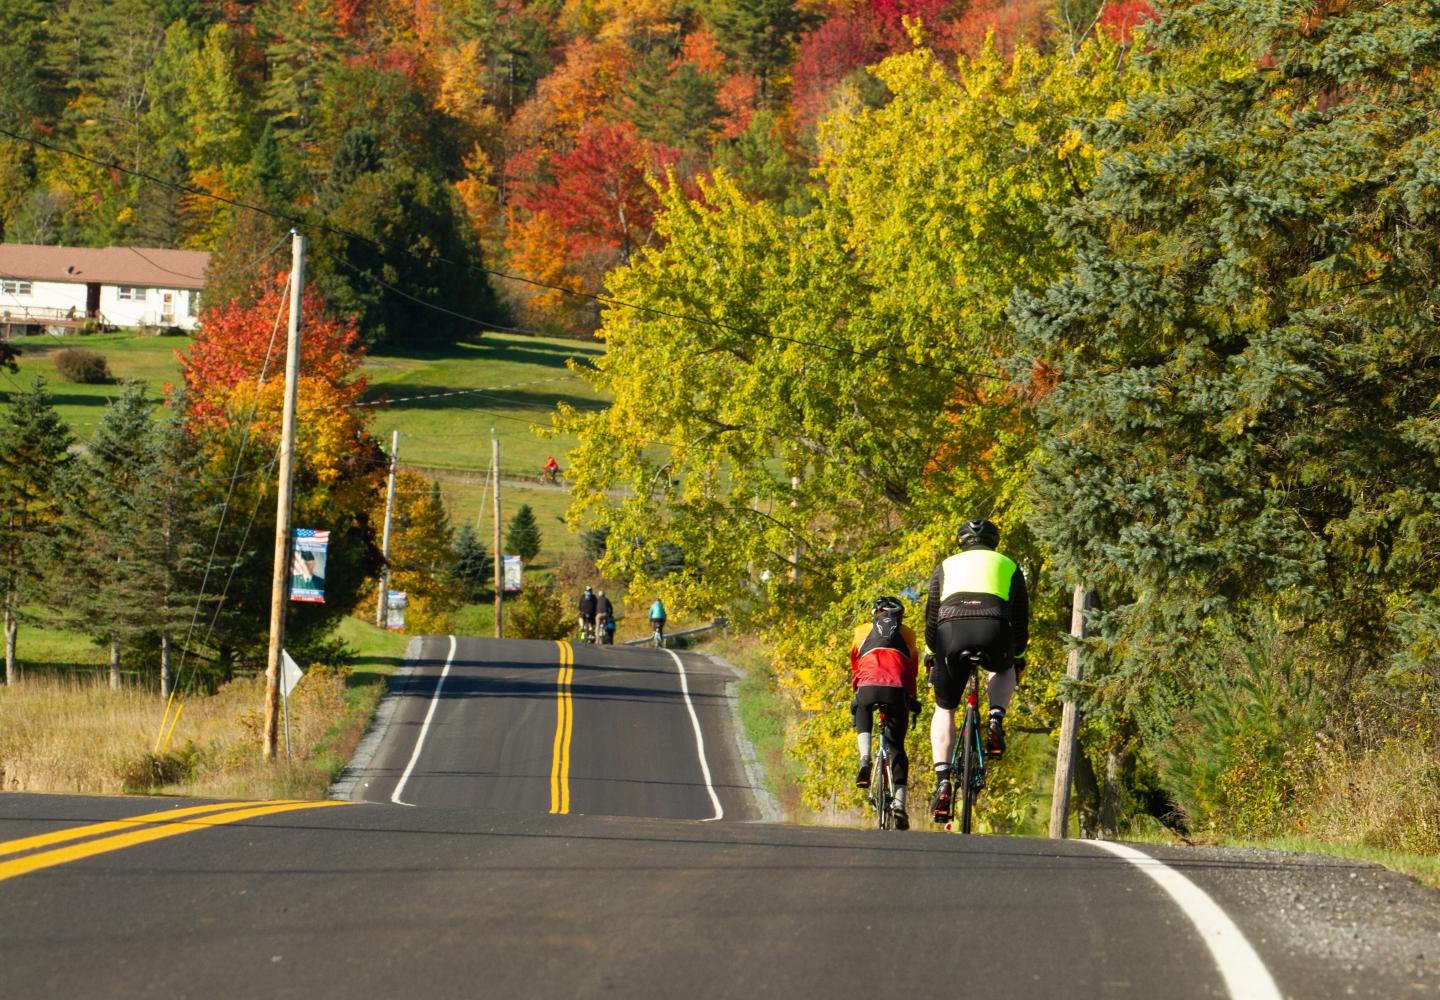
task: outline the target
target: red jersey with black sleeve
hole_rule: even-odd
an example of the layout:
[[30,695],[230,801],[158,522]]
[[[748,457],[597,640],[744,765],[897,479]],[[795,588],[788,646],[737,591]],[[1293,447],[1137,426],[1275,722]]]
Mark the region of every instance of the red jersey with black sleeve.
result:
[[852,690],[867,685],[903,687],[907,700],[917,698],[917,680],[919,668],[919,654],[915,636],[910,628],[902,624],[896,615],[882,614],[875,617],[868,623],[857,627],[849,655],[852,669]]

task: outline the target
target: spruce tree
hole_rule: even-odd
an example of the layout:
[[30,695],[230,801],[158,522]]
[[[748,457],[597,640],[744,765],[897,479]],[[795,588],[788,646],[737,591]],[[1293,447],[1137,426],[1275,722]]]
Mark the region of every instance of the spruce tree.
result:
[[468,599],[477,600],[493,582],[493,562],[472,526],[466,523],[457,531],[453,549],[454,559],[453,574],[465,590]]
[[66,596],[57,606],[67,623],[111,648],[112,687],[121,649],[157,651],[156,669],[162,697],[168,696],[172,682],[172,661],[177,642],[206,605],[198,598],[209,527],[202,511],[199,461],[178,417],[170,411],[157,423],[143,385],[130,385],[107,409],[86,456],[71,466],[73,489],[68,492],[62,531],[53,542],[68,549],[68,556],[59,560],[52,587]]
[[508,525],[505,542],[509,552],[520,556],[524,562],[531,562],[541,550],[541,534],[533,512],[529,505],[521,505],[518,509]]
[[18,681],[16,654],[18,630],[23,617],[22,604],[42,595],[48,574],[45,561],[47,538],[63,507],[60,491],[66,481],[65,468],[70,460],[71,433],[56,411],[43,379],[36,377],[30,388],[15,395],[0,421],[0,605],[3,609],[6,684]]
[[1100,641],[1127,680],[1100,685],[1128,702],[1163,676],[1185,643],[1213,644],[1216,625],[1252,612],[1309,632],[1332,652],[1333,700],[1342,705],[1403,639],[1395,630],[1408,615],[1435,615],[1424,595],[1440,588],[1440,488],[1434,402],[1440,395],[1440,282],[1440,215],[1434,208],[1437,99],[1431,72],[1440,57],[1440,22],[1412,5],[1367,0],[1323,10],[1302,4],[1225,0],[1172,8],[1147,40],[1135,96],[1115,118],[1091,122],[1084,137],[1103,153],[1091,195],[1056,218],[1056,229],[1077,266],[1042,293],[1018,296],[1011,312],[1026,351],[1059,374],[1039,410],[1044,426],[1034,521],[1064,574],[1097,585],[1109,606]]

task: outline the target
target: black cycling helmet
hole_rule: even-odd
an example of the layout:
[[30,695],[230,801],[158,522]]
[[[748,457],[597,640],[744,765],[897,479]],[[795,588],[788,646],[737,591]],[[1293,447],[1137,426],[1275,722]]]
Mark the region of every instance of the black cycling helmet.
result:
[[957,531],[957,541],[964,549],[977,548],[984,548],[993,549],[998,545],[1000,538],[1000,531],[997,525],[987,519],[979,518],[966,521]]
[[872,606],[872,616],[888,613],[903,616],[904,611],[903,606],[897,597],[887,595],[876,598]]

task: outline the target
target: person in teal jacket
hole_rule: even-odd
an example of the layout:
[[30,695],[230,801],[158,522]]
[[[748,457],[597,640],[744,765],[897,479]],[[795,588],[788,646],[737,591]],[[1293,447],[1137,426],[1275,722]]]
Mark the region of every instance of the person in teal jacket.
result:
[[661,599],[658,596],[649,609],[648,616],[655,639],[656,645],[663,645],[664,637],[664,628],[666,620],[666,611]]
[[926,611],[925,636],[927,649],[932,653],[931,679],[936,707],[932,721],[931,741],[937,784],[931,811],[936,823],[950,820],[952,791],[950,765],[955,735],[954,713],[964,696],[969,679],[969,663],[959,655],[966,650],[981,652],[988,675],[989,713],[986,756],[1001,757],[1005,748],[1003,717],[1018,684],[1028,642],[1029,608],[1024,574],[1013,560],[995,551],[1001,535],[998,526],[986,519],[973,519],[962,525],[956,534],[961,551],[945,559],[931,575]]

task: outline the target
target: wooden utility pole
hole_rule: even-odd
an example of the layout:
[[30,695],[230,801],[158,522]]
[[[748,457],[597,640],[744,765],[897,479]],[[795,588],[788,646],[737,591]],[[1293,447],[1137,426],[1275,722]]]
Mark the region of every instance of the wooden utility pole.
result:
[[504,577],[501,532],[501,506],[499,442],[492,427],[492,449],[494,546],[495,634],[496,638],[503,638],[503,581]]
[[263,720],[263,754],[265,761],[273,760],[276,754],[279,699],[279,681],[288,590],[296,407],[298,389],[305,240],[299,232],[292,230],[292,278],[285,375],[284,403],[280,447],[269,648],[266,675],[266,690]]
[[[1050,837],[1060,839],[1067,837],[1070,797],[1074,772],[1074,761],[1077,750],[1078,722],[1078,707],[1073,698],[1064,702],[1053,791],[1049,833]],[[1087,636],[1086,614],[1092,605],[1092,594],[1081,584],[1077,584],[1073,594],[1071,633],[1078,643],[1069,653],[1067,664],[1067,676],[1072,683],[1083,679],[1083,665],[1078,642]]]
[[383,628],[386,624],[387,603],[390,575],[388,560],[388,551],[391,537],[392,515],[398,457],[398,429],[392,433],[392,448],[389,465],[386,502],[382,538],[382,557],[386,560],[381,571],[379,595],[377,601],[376,625]]

